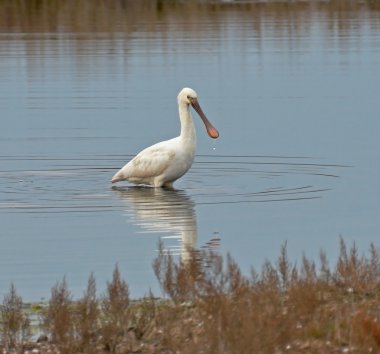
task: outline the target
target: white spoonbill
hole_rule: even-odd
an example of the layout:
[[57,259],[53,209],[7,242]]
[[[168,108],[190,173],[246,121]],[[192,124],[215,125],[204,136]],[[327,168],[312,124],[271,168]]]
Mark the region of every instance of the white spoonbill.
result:
[[166,187],[171,188],[174,181],[184,175],[190,168],[194,160],[196,145],[196,133],[189,106],[191,105],[199,115],[205,124],[207,132],[210,137],[215,139],[219,137],[218,131],[209,121],[203,112],[197,100],[197,94],[192,88],[183,88],[180,92],[177,97],[179,109],[179,113],[181,125],[181,131],[179,136],[175,138],[155,144],[145,149],[138,154],[113,176],[112,183],[125,180],[135,184],[139,184],[150,185],[156,187]]

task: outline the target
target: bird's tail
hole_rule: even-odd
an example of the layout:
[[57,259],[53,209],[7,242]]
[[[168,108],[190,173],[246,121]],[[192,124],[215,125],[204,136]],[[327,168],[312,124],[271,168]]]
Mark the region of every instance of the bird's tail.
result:
[[112,177],[111,182],[114,183],[124,180],[125,180],[125,177],[122,171],[121,170],[119,171]]

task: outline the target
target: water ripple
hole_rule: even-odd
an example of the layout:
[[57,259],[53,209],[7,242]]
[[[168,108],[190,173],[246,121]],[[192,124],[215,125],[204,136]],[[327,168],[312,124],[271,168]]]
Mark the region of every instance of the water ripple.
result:
[[[350,167],[342,164],[320,162],[318,159],[308,157],[276,156],[228,156],[200,155],[189,172],[178,184],[198,205],[235,203],[249,203],[300,201],[318,199],[335,188],[336,184],[330,180],[339,178],[342,170]],[[123,205],[110,190],[109,181],[111,175],[126,160],[125,156],[63,156],[56,158],[42,155],[16,156],[0,156],[4,166],[0,171],[0,212],[49,213],[103,212],[122,209]],[[30,168],[20,168],[26,165]]]

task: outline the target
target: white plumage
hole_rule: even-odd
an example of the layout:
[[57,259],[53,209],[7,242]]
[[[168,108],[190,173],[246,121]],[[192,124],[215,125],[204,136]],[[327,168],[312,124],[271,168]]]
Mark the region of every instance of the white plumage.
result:
[[196,92],[189,88],[183,88],[177,96],[181,126],[181,132],[179,136],[175,138],[155,144],[145,149],[138,154],[113,176],[112,183],[125,180],[135,184],[141,184],[150,185],[156,187],[172,187],[173,182],[185,174],[190,168],[194,159],[196,147],[196,134],[194,125],[190,111],[190,104],[195,109],[202,119],[206,127],[209,136],[213,138],[218,138],[219,133],[208,120],[202,110],[198,102]]

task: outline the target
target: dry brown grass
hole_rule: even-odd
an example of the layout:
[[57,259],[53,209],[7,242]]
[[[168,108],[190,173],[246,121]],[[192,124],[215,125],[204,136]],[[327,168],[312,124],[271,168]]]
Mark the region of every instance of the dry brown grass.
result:
[[10,286],[9,292],[5,296],[0,310],[1,330],[1,344],[6,352],[15,348],[20,344],[23,344],[30,336],[30,324],[28,319],[22,311],[22,298],[17,293],[13,282]]
[[[54,348],[62,353],[274,353],[324,353],[347,352],[355,353],[380,352],[379,294],[380,286],[380,252],[371,244],[368,255],[361,257],[355,244],[350,248],[341,240],[339,257],[335,267],[329,267],[325,254],[321,252],[318,265],[304,256],[298,267],[287,258],[286,244],[281,247],[280,254],[276,262],[265,262],[260,272],[253,271],[248,275],[243,275],[237,263],[228,255],[225,259],[212,252],[194,252],[190,260],[182,262],[161,251],[152,265],[165,297],[158,300],[151,295],[135,302],[130,299],[128,285],[122,278],[117,266],[103,296],[97,298],[95,278],[90,276],[86,292],[80,300],[73,301],[65,279],[53,287],[50,301],[43,313],[43,329],[50,341],[39,345],[38,350],[46,352]],[[22,301],[12,284],[9,294],[5,297],[2,308],[2,348],[16,347],[21,353],[26,337],[27,319],[21,309]]]
[[99,302],[96,295],[96,282],[93,274],[91,274],[88,280],[87,288],[82,298],[76,303],[75,316],[76,314],[75,328],[77,347],[81,349],[81,351],[89,353],[96,344],[98,340],[98,332],[100,327],[99,320],[100,311],[99,306]]

